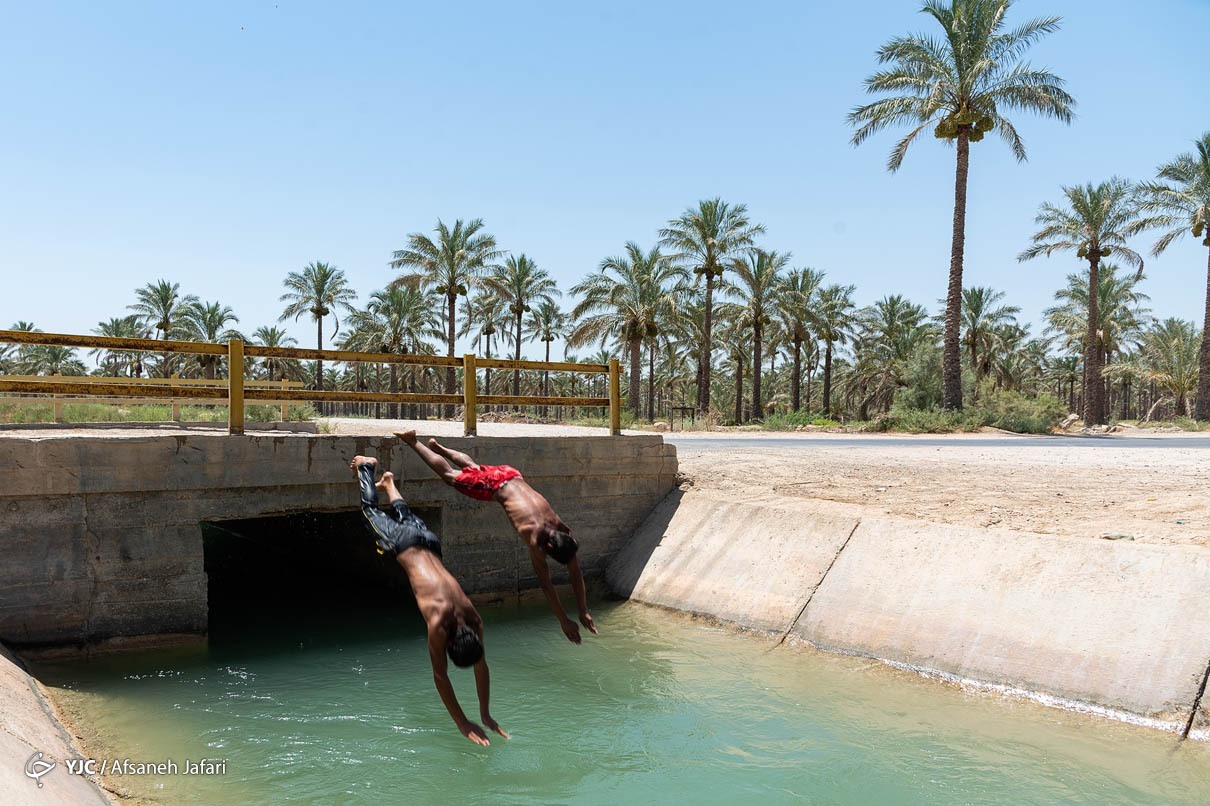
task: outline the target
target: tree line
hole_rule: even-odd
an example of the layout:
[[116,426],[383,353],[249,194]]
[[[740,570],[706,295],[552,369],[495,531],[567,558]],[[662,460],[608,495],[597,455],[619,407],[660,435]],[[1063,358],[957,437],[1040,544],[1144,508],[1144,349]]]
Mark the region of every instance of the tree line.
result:
[[[1136,183],[1118,177],[1060,189],[1036,214],[1037,231],[1017,257],[1023,261],[1069,252],[1088,267],[1067,277],[1036,336],[996,289],[962,285],[970,146],[993,132],[1023,161],[1027,152],[1008,113],[1019,109],[1070,123],[1075,102],[1059,77],[1022,61],[1031,44],[1059,29],[1059,17],[1037,18],[1006,28],[1010,0],[930,0],[921,8],[941,30],[892,38],[876,53],[882,68],[866,80],[866,90],[881,97],[850,112],[854,145],[891,126],[912,126],[893,148],[886,167],[896,172],[913,142],[924,132],[955,146],[956,159],[951,258],[942,315],[931,316],[926,306],[892,294],[860,309],[854,302],[855,285],[830,281],[826,271],[792,264],[792,254],[764,247],[765,229],[742,204],[706,198],[664,223],[653,246],[630,242],[568,290],[573,301],[565,307],[557,283],[529,255],[502,250],[480,219],[439,220],[431,233],[412,232],[388,262],[399,273],[360,306],[341,269],[320,260],[286,276],[279,323],[306,317],[316,326],[316,344],[325,347],[325,321],[333,325],[326,343],[359,351],[454,355],[457,338],[472,338],[481,354],[521,358],[524,343],[565,344],[565,359],[601,362],[619,353],[627,364],[627,401],[632,416],[654,420],[675,405],[742,423],[786,412],[865,420],[895,408],[956,410],[995,395],[1054,396],[1091,425],[1116,417],[1172,415],[1210,419],[1210,259],[1207,255],[1205,324],[1152,317],[1142,290],[1144,258],[1130,243],[1145,232],[1159,233],[1148,249],[1154,256],[1188,233],[1210,248],[1210,131],[1157,169],[1154,179]],[[128,315],[97,324],[96,334],[215,340],[239,337],[232,308],[181,293],[178,285],[161,280],[137,290]],[[264,377],[301,379],[315,388],[457,392],[457,370],[362,366],[345,370],[267,358],[249,367]],[[193,373],[215,378],[223,359],[95,352],[103,374]],[[22,347],[0,355],[0,371],[85,372],[73,350]],[[579,394],[602,379],[513,370],[511,393]],[[281,327],[259,327],[248,340],[271,347],[295,344]],[[491,370],[484,372],[484,393],[494,392]]]

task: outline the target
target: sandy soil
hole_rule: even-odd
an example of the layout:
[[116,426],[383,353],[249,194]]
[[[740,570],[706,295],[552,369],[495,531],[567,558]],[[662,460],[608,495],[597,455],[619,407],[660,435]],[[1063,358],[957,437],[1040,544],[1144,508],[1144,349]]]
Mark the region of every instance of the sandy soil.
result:
[[[937,446],[938,435],[920,439],[921,445],[901,444],[912,437],[872,435],[861,437],[861,446],[819,435],[771,440],[775,443],[725,452],[699,442],[677,448],[681,472],[701,491],[744,498],[786,496],[863,508],[868,512],[960,525],[1102,539],[1132,539],[1138,542],[1210,546],[1210,435],[1184,434],[1185,438],[1205,440],[1204,447],[1165,446],[1161,437],[1152,448],[1134,445],[1078,447],[1061,443],[1025,444],[1031,437],[1019,437],[1020,447],[978,443],[1004,441],[1004,435],[950,437],[956,444]],[[726,439],[725,434],[702,439]]]

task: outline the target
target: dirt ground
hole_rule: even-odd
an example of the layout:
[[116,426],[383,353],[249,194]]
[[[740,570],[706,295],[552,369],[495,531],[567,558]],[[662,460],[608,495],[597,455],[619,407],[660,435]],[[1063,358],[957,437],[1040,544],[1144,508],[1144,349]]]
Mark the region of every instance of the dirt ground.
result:
[[694,442],[678,447],[680,470],[699,491],[743,498],[789,496],[863,508],[868,512],[959,525],[1060,535],[1154,543],[1210,546],[1210,434],[1183,434],[1180,440],[1149,436],[1147,448],[1136,444],[1080,445],[1057,441],[1027,444],[1031,437],[1009,437],[1010,441],[1021,440],[1020,446],[1004,446],[1004,435],[963,435],[951,437],[862,436],[860,446],[824,435],[768,440],[774,443],[722,452],[708,443]]

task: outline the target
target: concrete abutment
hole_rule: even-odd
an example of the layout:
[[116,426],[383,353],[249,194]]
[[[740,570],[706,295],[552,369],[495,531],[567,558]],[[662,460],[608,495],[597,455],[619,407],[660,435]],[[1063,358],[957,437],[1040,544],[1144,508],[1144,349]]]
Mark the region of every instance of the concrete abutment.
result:
[[[347,463],[356,454],[377,456],[382,467],[394,470],[402,495],[421,512],[439,513],[445,562],[470,594],[519,594],[537,582],[501,507],[466,498],[441,482],[405,445],[390,437],[283,434],[233,437],[222,434],[185,434],[127,437],[54,435],[0,438],[0,547],[6,559],[0,569],[0,642],[19,649],[71,645],[89,649],[137,636],[205,634],[208,614],[208,577],[201,525],[315,513],[358,512],[358,487]],[[517,465],[570,524],[582,546],[581,565],[588,578],[599,577],[611,558],[676,482],[675,449],[654,436],[446,439],[446,443],[490,463]],[[260,553],[258,570],[271,575],[284,554],[270,546]],[[364,541],[368,560],[378,559],[368,535]]]

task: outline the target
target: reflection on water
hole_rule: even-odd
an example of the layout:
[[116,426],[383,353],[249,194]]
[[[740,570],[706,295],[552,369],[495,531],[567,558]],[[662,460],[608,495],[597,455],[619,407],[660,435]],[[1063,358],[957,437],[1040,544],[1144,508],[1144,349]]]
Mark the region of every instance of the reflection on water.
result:
[[[513,739],[494,738],[491,748],[477,748],[457,734],[433,687],[421,623],[413,608],[260,616],[255,626],[217,631],[208,649],[161,651],[36,669],[83,731],[93,754],[141,761],[227,759],[227,774],[220,777],[122,777],[118,783],[131,793],[161,801],[342,803],[349,800],[424,803],[606,803],[794,801],[825,803],[1162,803],[1203,801],[1210,789],[1210,747],[1199,743],[1176,744],[1175,737],[1006,698],[975,695],[875,663],[769,644],[628,602],[595,609],[601,634],[572,647],[544,607],[483,609],[492,682],[492,712]],[[471,672],[453,669],[453,682],[468,716],[478,714]]]

